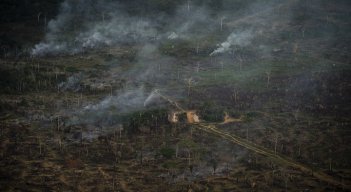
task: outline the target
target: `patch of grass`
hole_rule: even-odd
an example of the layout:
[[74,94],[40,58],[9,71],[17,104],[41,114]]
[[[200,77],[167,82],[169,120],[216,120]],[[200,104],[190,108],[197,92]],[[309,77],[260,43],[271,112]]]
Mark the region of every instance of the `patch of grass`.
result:
[[161,167],[168,169],[174,169],[178,167],[178,164],[176,162],[172,161],[167,161],[161,165],[163,166]]
[[66,72],[76,73],[74,72],[79,72],[79,69],[75,67],[71,66],[67,67],[65,69]]
[[159,49],[164,54],[177,57],[186,57],[192,55],[192,53],[194,50],[194,49],[191,42],[190,41],[180,40],[171,40],[173,41],[168,41],[162,44]]
[[201,79],[198,85],[198,86],[221,85],[232,84],[236,84],[240,86],[241,87],[255,89],[260,90],[260,88],[264,87],[264,82],[260,81],[263,77],[266,68],[262,65],[258,65],[253,67],[248,67],[244,69],[241,71],[236,67],[231,66],[225,67],[222,69],[214,69],[206,71],[199,72],[197,75]]
[[267,73],[269,73],[271,79],[278,77],[286,77],[293,76],[308,72],[311,73],[325,71],[334,71],[351,70],[350,66],[345,64],[339,63],[324,59],[315,58],[302,53],[301,54],[287,58],[281,59],[270,59],[246,63],[242,64],[242,71],[238,66],[230,64],[224,65],[223,68],[219,67],[206,70],[195,74],[200,80],[197,86],[200,87],[206,86],[235,84],[244,89],[253,90],[260,92],[268,90],[266,85],[267,81]]

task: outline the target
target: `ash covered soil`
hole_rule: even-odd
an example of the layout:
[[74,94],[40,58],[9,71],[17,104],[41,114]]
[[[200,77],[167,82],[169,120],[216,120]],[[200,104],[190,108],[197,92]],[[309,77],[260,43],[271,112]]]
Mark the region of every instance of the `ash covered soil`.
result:
[[[248,2],[244,1],[132,1],[128,3],[121,1],[75,1],[68,0],[35,3],[3,1],[0,29],[1,56],[0,61],[0,191],[346,191],[350,190],[351,180],[350,114],[351,110],[350,26],[349,12],[351,5],[348,1],[335,1],[313,0],[308,2],[296,0],[277,1],[273,0]],[[185,111],[192,111],[200,118],[200,124],[214,125],[221,131],[234,135],[308,167],[309,171],[302,171],[200,129],[197,123],[190,123]],[[325,173],[339,184],[332,183],[316,178],[313,173]],[[179,113],[177,121],[170,121],[173,113]],[[10,15],[10,10],[14,10],[15,14]]]

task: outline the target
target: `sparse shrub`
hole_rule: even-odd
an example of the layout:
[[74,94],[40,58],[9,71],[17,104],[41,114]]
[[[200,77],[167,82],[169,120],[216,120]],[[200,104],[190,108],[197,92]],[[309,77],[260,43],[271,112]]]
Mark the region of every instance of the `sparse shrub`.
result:
[[171,159],[175,154],[175,150],[173,148],[165,147],[166,148],[162,148],[160,151],[160,154],[167,159]]
[[212,102],[206,102],[201,106],[200,107],[199,114],[201,118],[202,119],[206,121],[213,122],[219,122],[223,121],[224,113],[224,108]]
[[194,47],[196,47],[196,45],[191,45],[193,44],[189,41],[181,40],[171,40],[173,41],[168,41],[162,44],[159,49],[164,54],[177,57],[185,57],[191,55],[194,51]]
[[244,119],[245,121],[250,122],[257,118],[258,118],[262,115],[261,114],[257,112],[251,111],[252,112],[247,112]]
[[[93,67],[98,70],[102,70],[105,71],[109,70],[109,67],[107,65],[95,64]],[[92,76],[94,76],[93,74]]]
[[249,111],[251,112],[247,112],[246,115],[247,118],[258,118],[262,116],[262,114],[258,112],[254,111]]
[[168,161],[162,164],[163,169],[164,168],[169,169],[176,168],[177,166],[176,162],[170,161]]
[[28,107],[29,105],[26,99],[23,98],[19,104],[19,106]]
[[8,110],[12,110],[13,109],[13,105],[12,107],[8,102],[0,102],[0,112],[4,112]]
[[143,126],[148,127],[150,127],[151,130],[156,131],[156,129],[162,125],[167,124],[168,124],[168,114],[166,109],[155,109],[151,110],[143,111],[138,111],[131,114],[125,115],[123,119],[124,119],[124,127],[126,127],[130,135],[134,134],[139,133],[139,127]]
[[65,71],[69,72],[74,73],[79,71],[80,70],[75,67],[71,66],[68,67],[67,68],[66,66]]

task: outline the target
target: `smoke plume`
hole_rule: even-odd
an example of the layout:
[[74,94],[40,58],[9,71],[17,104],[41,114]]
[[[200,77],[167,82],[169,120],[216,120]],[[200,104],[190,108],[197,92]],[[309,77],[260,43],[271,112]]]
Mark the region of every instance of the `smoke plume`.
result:
[[227,52],[231,50],[233,46],[242,47],[248,46],[251,42],[254,36],[252,32],[247,30],[246,31],[236,32],[231,33],[227,38],[227,40],[226,41],[221,43],[218,48],[211,53],[210,56],[216,55],[218,54]]

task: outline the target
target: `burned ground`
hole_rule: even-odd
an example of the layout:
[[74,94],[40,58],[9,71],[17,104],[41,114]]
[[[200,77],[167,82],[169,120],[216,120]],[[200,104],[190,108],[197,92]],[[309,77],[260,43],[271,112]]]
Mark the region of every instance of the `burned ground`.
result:
[[[342,1],[335,3],[318,0],[307,2],[291,0],[280,3],[271,0],[268,9],[260,3],[239,3],[238,8],[223,0],[221,4],[208,1],[176,5],[159,1],[145,1],[146,9],[132,9],[137,0],[125,5],[127,12],[122,18],[134,20],[125,15],[150,19],[159,14],[164,17],[151,22],[161,36],[147,37],[143,41],[117,42],[107,45],[96,40],[98,46],[86,48],[80,45],[80,36],[70,36],[70,31],[60,34],[51,42],[45,41],[45,34],[50,34],[38,20],[37,14],[24,13],[11,19],[2,18],[1,26],[11,27],[10,31],[1,30],[0,87],[1,91],[0,110],[0,191],[9,191],[222,191],[347,191],[350,184],[351,170],[350,123],[351,85],[349,33],[348,2]],[[198,125],[215,126],[219,130],[276,153],[309,168],[308,172],[300,170],[250,150],[237,144],[200,129]],[[77,52],[69,53],[73,44],[56,52],[51,45],[65,45],[65,41],[76,37]],[[99,20],[107,23],[119,14],[95,17],[91,28],[103,26]],[[48,54],[33,55],[29,48],[37,48],[34,44],[47,46]],[[186,111],[192,111],[200,117],[201,123],[187,123]],[[337,185],[316,178],[313,173],[326,174],[341,184]],[[194,29],[184,29],[189,26],[206,26],[207,20],[213,29],[204,32]],[[54,6],[51,10],[58,10],[58,17],[47,13],[48,19],[66,18],[65,12]],[[169,113],[179,112],[179,122],[169,122]],[[202,5],[193,17],[200,21],[187,17],[188,11]],[[136,32],[128,35],[127,39],[141,35]],[[74,33],[86,35],[91,31],[78,31]],[[234,121],[223,122],[226,115]],[[229,14],[234,7],[240,11]],[[169,30],[174,30],[173,36],[168,34]],[[172,28],[176,23],[183,27]],[[174,15],[181,18],[169,20]],[[41,24],[38,28],[30,23]],[[192,21],[182,23],[182,19]]]

